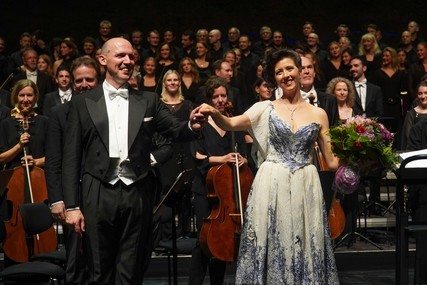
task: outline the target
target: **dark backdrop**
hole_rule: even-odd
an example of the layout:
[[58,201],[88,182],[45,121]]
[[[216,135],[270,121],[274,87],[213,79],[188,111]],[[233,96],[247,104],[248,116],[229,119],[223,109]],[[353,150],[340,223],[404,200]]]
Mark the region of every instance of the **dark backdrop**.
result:
[[392,45],[397,44],[401,31],[405,28],[409,20],[414,19],[427,30],[426,18],[427,6],[425,0],[392,0],[386,1],[364,0],[276,0],[171,0],[167,1],[145,0],[123,0],[119,1],[105,0],[101,1],[91,0],[46,1],[42,0],[0,0],[0,35],[6,39],[8,52],[18,49],[19,34],[26,31],[31,33],[37,29],[44,31],[46,38],[73,36],[78,42],[85,36],[97,36],[99,22],[106,18],[113,23],[113,33],[129,33],[136,27],[145,33],[154,27],[161,32],[170,26],[178,36],[184,30],[188,28],[195,30],[202,27],[209,29],[218,28],[225,34],[229,27],[236,26],[244,33],[256,35],[263,24],[281,30],[288,39],[301,39],[301,25],[308,20],[314,23],[322,42],[327,42],[334,37],[333,31],[339,23],[347,23],[353,32],[353,42],[358,41],[366,23],[374,23],[380,26],[384,35],[383,41]]

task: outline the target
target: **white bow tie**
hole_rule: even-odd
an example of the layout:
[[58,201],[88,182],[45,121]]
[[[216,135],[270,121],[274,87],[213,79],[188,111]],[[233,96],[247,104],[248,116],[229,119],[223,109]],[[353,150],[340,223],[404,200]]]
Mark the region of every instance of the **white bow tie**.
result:
[[112,100],[118,96],[119,96],[125,99],[128,99],[129,93],[128,95],[128,90],[126,89],[120,89],[118,90],[110,90],[109,93],[109,98]]
[[71,90],[61,91],[60,89],[59,92],[60,97],[63,102],[68,101],[69,101],[72,95],[72,94]]
[[355,87],[358,87],[356,88],[361,87],[365,87],[367,82],[368,81],[364,80],[360,82],[355,82]]
[[317,100],[317,96],[312,92],[307,92],[301,91],[301,95],[304,100],[309,100],[311,103],[311,101],[316,102]]
[[27,72],[27,76],[37,76],[37,72]]

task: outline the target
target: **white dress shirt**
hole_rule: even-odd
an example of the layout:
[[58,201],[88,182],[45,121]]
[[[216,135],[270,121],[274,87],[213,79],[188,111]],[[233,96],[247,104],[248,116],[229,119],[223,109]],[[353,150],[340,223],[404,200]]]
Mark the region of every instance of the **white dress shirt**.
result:
[[356,90],[361,100],[361,101],[363,112],[365,112],[366,106],[367,83],[367,80],[365,79],[361,81],[357,81],[353,84],[355,84]]
[[28,80],[30,80],[36,84],[37,84],[37,70],[33,71],[30,71],[26,70],[26,76]]
[[110,166],[106,176],[107,181],[112,185],[116,184],[116,182],[120,180],[128,186],[138,180],[130,164],[128,156],[128,122],[129,106],[128,93],[127,84],[118,89],[116,89],[110,85],[107,81],[104,81],[103,86],[104,96],[107,108],[109,128],[109,146]]
[[64,91],[63,92],[60,88],[59,90],[59,94],[61,101],[62,105],[63,104],[66,102],[70,101],[72,96],[72,91],[70,87],[68,90]]

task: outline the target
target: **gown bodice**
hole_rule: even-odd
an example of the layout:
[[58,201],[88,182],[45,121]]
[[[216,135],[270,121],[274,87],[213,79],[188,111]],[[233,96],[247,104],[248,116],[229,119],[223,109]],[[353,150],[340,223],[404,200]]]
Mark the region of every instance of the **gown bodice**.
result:
[[280,163],[283,163],[293,171],[294,171],[311,163],[310,154],[313,148],[314,143],[318,136],[320,125],[317,123],[311,123],[300,128],[294,132],[291,129],[289,123],[283,120],[278,116],[272,107],[269,123],[270,132],[268,142],[268,151],[266,160]]

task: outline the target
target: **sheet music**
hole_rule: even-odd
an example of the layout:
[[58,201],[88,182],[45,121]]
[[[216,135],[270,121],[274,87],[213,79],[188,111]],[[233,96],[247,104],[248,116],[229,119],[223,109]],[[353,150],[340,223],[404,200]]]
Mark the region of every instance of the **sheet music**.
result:
[[[400,167],[400,163],[405,159],[412,156],[422,154],[427,154],[427,149],[423,149],[421,150],[405,152],[399,154],[399,165]],[[427,168],[427,159],[420,159],[411,162],[406,165],[406,168]]]

